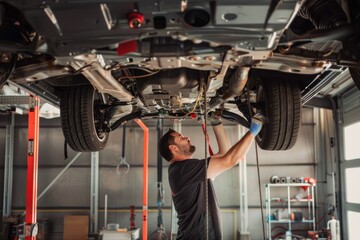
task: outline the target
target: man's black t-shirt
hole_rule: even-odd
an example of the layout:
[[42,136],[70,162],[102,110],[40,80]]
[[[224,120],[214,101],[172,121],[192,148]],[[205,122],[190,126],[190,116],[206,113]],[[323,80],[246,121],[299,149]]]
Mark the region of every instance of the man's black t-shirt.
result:
[[[189,239],[193,240],[202,239],[206,239],[206,228],[205,221],[206,207],[205,164],[205,160],[191,159],[183,161],[176,161],[171,164],[168,169],[169,175],[169,181],[175,208],[178,214],[178,228],[177,239]],[[212,181],[208,179],[208,193],[209,215],[209,239],[214,240],[218,240],[222,239],[222,235],[221,231],[222,227],[220,213],[213,186]]]

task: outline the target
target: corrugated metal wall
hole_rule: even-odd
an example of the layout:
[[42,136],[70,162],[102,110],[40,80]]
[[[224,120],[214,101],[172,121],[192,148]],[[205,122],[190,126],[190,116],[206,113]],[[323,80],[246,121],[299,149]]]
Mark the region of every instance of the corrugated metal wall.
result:
[[[111,134],[107,148],[100,152],[99,220],[99,228],[103,226],[104,195],[108,194],[108,222],[118,223],[123,227],[129,226],[129,205],[136,205],[136,226],[141,227],[142,185],[142,130],[134,123],[127,123],[126,161],[130,163],[131,167],[129,174],[124,177],[117,175],[115,169],[121,157],[121,151],[122,127]],[[38,203],[39,212],[38,219],[47,218],[51,226],[51,239],[62,239],[63,225],[63,216],[70,214],[88,215],[90,206],[90,153],[83,153],[75,163],[45,196]],[[315,177],[315,151],[314,132],[315,126],[313,109],[304,107],[300,134],[297,144],[289,151],[279,151],[273,152],[258,150],[260,169],[261,190],[264,198],[264,184],[269,182],[271,175],[299,177],[304,176]],[[39,165],[39,194],[70,160],[64,160],[63,146],[64,142],[59,120],[47,120],[41,119]],[[214,183],[221,208],[224,227],[224,239],[235,239],[239,223],[238,209],[239,205],[239,181],[238,166],[219,176]],[[16,116],[15,139],[13,201],[14,214],[19,214],[24,209],[25,201],[26,157],[27,122],[26,116],[22,117]],[[248,167],[249,230],[252,235],[252,239],[262,239],[259,188],[257,177],[255,146],[252,146],[247,157]],[[150,125],[149,174],[149,233],[156,230],[157,220],[156,202],[157,194],[156,182],[157,178],[157,136],[155,123],[151,121]],[[183,134],[190,137],[197,146],[195,157],[203,158],[204,154],[203,136],[200,126],[185,122],[183,126]],[[165,205],[163,214],[165,229],[170,232],[170,207],[171,201],[169,187],[167,180],[167,164],[164,160],[163,175],[165,194]],[[238,125],[229,124],[225,127],[233,144],[238,140]],[[1,207],[3,199],[3,175],[4,157],[2,153],[0,157],[0,167]],[[3,126],[0,130],[0,150],[4,154],[5,138],[5,130]],[[2,117],[1,126],[7,125],[9,119]],[[171,125],[171,121],[165,121],[165,132]],[[75,156],[75,152],[69,150],[69,159]],[[214,144],[216,142],[210,128],[210,136]]]

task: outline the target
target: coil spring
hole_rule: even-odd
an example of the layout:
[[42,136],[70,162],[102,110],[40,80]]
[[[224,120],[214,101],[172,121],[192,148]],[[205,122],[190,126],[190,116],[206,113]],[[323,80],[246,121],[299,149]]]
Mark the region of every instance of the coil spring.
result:
[[[118,108],[118,106],[114,106],[114,107],[107,108],[105,111],[104,117],[104,121],[108,123],[109,123],[109,122],[116,112]],[[107,105],[112,105],[112,104],[117,102],[118,100],[115,98],[111,96],[110,96],[108,100]]]

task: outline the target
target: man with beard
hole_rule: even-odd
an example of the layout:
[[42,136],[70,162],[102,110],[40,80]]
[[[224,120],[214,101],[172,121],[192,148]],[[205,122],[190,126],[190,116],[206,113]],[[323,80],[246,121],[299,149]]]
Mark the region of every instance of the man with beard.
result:
[[[218,145],[219,152],[207,159],[207,172],[205,169],[205,160],[194,159],[193,154],[196,149],[191,143],[189,138],[171,129],[159,140],[159,151],[163,158],[170,162],[168,170],[170,187],[175,208],[178,214],[178,227],[177,239],[189,239],[193,240],[202,239],[206,239],[206,230],[210,240],[218,240],[222,239],[222,226],[219,207],[216,198],[212,182],[219,174],[231,168],[244,159],[255,137],[260,131],[265,119],[263,115],[257,114],[252,119],[251,125],[249,130],[232,148],[219,116],[212,115],[209,119],[211,121]],[[206,188],[205,181],[208,185],[208,208],[209,212],[208,219],[208,229],[206,229]]]

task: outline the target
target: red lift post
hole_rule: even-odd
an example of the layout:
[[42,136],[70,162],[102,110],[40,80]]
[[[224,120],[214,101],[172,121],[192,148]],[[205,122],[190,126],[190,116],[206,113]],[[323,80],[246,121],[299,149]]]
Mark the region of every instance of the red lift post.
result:
[[143,208],[142,213],[143,211],[142,220],[142,240],[147,240],[148,228],[147,222],[148,202],[148,129],[144,123],[139,119],[135,119],[135,122],[142,128],[144,132],[144,136],[143,163]]
[[29,101],[28,124],[28,137],[27,168],[26,191],[26,207],[25,228],[25,232],[26,240],[36,240],[37,230],[37,207],[38,165],[38,158],[39,136],[39,114],[40,100],[35,96],[30,96]]
[[[26,202],[26,223],[25,230],[26,240],[36,240],[37,228],[36,218],[37,212],[37,191],[38,169],[39,124],[39,110],[40,100],[35,96],[30,96],[28,119],[28,148],[27,165]],[[135,119],[136,123],[144,130],[144,156],[143,189],[143,208],[142,229],[143,227],[142,239],[147,240],[147,222],[148,200],[148,129],[140,119]]]

